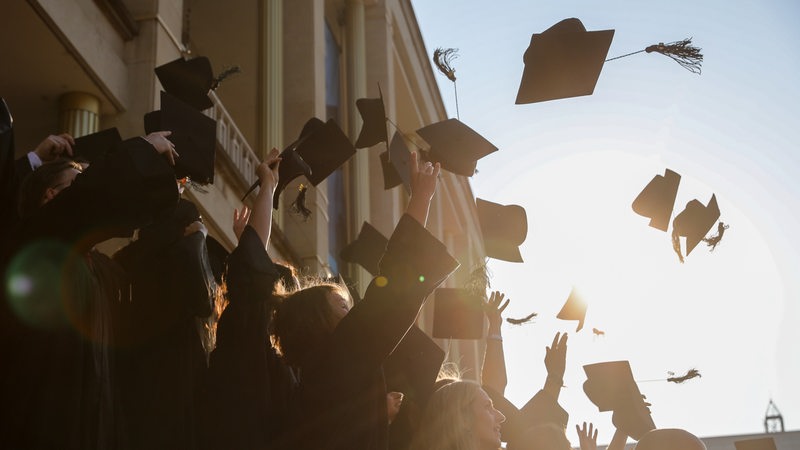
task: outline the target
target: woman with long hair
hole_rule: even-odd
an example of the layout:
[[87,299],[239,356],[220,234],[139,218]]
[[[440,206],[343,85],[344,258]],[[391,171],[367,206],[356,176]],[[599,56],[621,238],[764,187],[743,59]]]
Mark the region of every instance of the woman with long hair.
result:
[[500,428],[506,417],[494,407],[492,401],[483,389],[476,383],[469,381],[454,381],[438,389],[429,400],[419,428],[412,444],[412,450],[496,450],[501,447]]

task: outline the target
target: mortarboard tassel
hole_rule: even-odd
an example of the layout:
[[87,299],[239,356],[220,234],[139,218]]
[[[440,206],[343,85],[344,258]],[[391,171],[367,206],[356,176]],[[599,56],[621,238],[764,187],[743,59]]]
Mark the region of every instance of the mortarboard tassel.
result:
[[433,57],[433,61],[439,71],[447,77],[454,84],[455,100],[457,118],[460,120],[456,82],[455,70],[452,66],[452,61],[459,56],[457,55],[458,49],[450,48],[445,49],[441,48],[437,48],[434,52]]
[[211,90],[215,90],[219,87],[220,83],[230,76],[237,73],[241,73],[241,68],[238,66],[232,66],[223,70],[218,76],[214,78],[211,88]]
[[690,379],[698,377],[702,377],[698,370],[693,368],[689,370],[686,374],[678,377],[675,377],[673,372],[668,372],[674,376],[668,377],[666,381],[675,383],[680,384]]
[[531,320],[538,316],[538,313],[534,312],[522,318],[518,319],[507,318],[506,321],[511,324],[514,325],[519,325],[529,323],[533,321]]
[[701,74],[701,66],[703,59],[701,49],[690,45],[692,38],[686,39],[666,44],[662,43],[651,45],[642,50],[611,58],[604,60],[606,62],[644,52],[651,53],[656,52],[669,57],[686,69],[693,73]]
[[681,251],[680,237],[678,233],[673,230],[672,237],[672,243],[673,249],[678,256],[681,263],[684,263],[684,258]]
[[301,183],[298,188],[298,195],[294,201],[291,205],[291,211],[303,217],[303,221],[308,220],[311,215],[312,211],[306,207],[305,201],[306,199],[306,193],[308,189],[306,185]]
[[471,294],[486,300],[486,291],[491,287],[490,274],[486,261],[485,260],[470,273],[469,277],[464,286],[467,291]]
[[595,328],[592,329],[593,335],[600,337],[598,336],[605,336],[605,332],[602,330]]
[[729,226],[720,221],[718,224],[717,234],[707,238],[703,238],[703,242],[704,242],[710,247],[710,251],[713,251],[720,242],[723,236],[725,231],[729,228]]

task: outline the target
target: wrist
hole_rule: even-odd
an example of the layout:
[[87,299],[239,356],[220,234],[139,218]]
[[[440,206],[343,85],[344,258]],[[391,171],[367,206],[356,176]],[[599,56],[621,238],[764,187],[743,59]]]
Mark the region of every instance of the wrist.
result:
[[502,342],[503,339],[501,334],[497,333],[493,333],[493,334],[490,333],[486,338],[487,341],[497,341]]

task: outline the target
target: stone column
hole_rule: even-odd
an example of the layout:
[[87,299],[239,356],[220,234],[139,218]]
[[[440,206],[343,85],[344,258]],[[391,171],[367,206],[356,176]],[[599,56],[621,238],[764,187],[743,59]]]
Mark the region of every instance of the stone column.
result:
[[59,113],[60,131],[63,133],[68,133],[76,138],[97,132],[99,128],[99,118],[100,102],[98,98],[90,94],[82,92],[69,92],[61,96],[59,100]]
[[261,121],[260,126],[261,133],[260,140],[259,156],[263,159],[273,147],[282,149],[283,141],[283,0],[265,0],[260,3],[261,9],[260,34],[261,38],[260,55],[260,84],[261,92],[260,117]]
[[[347,72],[348,91],[349,99],[346,110],[348,114],[349,135],[352,141],[357,137],[362,126],[362,121],[355,105],[355,101],[359,98],[366,97],[367,93],[365,10],[364,0],[347,0],[346,4]],[[369,152],[362,149],[352,158],[350,168],[352,192],[352,209],[353,225],[350,238],[355,239],[364,221],[370,221],[370,189],[369,166]],[[356,275],[358,286],[366,287],[370,280],[369,274],[359,266]]]

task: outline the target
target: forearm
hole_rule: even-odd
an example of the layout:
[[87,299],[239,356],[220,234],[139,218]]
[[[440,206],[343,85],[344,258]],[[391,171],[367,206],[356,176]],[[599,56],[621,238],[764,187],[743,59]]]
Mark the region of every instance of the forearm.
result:
[[431,200],[412,195],[406,210],[406,213],[413,218],[424,227],[426,226]]
[[507,384],[507,377],[502,339],[499,333],[495,334],[490,333],[486,341],[486,348],[482,371],[482,384],[490,387],[499,393],[503,395]]
[[266,183],[262,183],[254,203],[252,212],[250,217],[249,224],[256,232],[265,248],[268,248],[271,232],[273,204],[273,194],[274,190],[269,188]]

